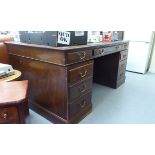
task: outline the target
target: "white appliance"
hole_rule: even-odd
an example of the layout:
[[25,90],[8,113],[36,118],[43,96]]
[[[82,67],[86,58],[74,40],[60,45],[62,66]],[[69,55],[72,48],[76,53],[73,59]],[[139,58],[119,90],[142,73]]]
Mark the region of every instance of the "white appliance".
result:
[[0,78],[11,75],[15,74],[14,73],[14,71],[11,65],[5,64],[0,63]]
[[147,71],[150,58],[152,45],[153,41],[153,32],[151,31],[125,31],[124,34],[124,40],[129,40],[129,47],[128,56],[127,67],[127,71],[130,71],[144,74]]

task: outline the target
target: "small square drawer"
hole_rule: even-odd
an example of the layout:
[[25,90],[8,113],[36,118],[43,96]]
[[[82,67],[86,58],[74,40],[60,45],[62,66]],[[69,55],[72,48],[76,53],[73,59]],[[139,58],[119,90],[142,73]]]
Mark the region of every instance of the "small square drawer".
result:
[[104,55],[105,51],[104,52],[104,48],[100,48],[98,49],[94,49],[94,55],[95,57],[99,56]]
[[110,47],[105,47],[104,49],[104,53],[110,53],[116,51],[117,47],[118,46],[108,46]]
[[121,51],[120,54],[120,61],[127,59],[128,55],[128,50],[123,50],[125,51]]
[[117,88],[122,85],[125,81],[126,77],[125,76],[123,77],[117,81],[115,89],[116,88]]
[[128,49],[129,43],[125,43],[124,45],[123,43],[123,48],[126,49]]
[[127,63],[127,59],[120,61],[119,64],[119,69],[127,68],[126,67]]
[[87,64],[76,67],[69,70],[69,83],[72,84],[84,79],[89,77],[93,76],[93,63],[87,63]]
[[13,107],[9,107],[5,108],[0,108],[0,123],[4,124],[7,123],[18,123],[19,122],[19,118],[17,108]]
[[76,115],[77,114],[86,107],[91,104],[91,93],[88,93],[88,94],[81,97],[77,100],[75,102],[69,103],[69,118],[70,118]]
[[93,79],[91,78],[89,78],[85,80],[70,87],[69,88],[69,100],[70,102],[83,95],[89,92],[90,90],[91,92],[92,87],[92,83]]
[[120,67],[118,71],[117,80],[118,80],[124,77],[125,76],[126,68],[127,67],[123,68],[120,69]]
[[120,44],[122,45],[118,45],[117,48],[119,51],[120,51],[128,49],[128,44]]
[[67,64],[72,64],[73,63],[80,62],[91,59],[92,57],[92,50],[87,50],[85,51],[81,51],[69,53],[67,53]]

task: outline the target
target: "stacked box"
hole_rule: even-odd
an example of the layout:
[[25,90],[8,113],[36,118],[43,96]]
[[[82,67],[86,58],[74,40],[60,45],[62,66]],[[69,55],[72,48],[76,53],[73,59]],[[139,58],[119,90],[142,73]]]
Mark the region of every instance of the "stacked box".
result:
[[87,44],[87,35],[88,35],[87,31],[20,31],[20,41],[24,43],[34,44],[43,45],[53,46],[57,47],[66,46],[79,45],[83,45]]

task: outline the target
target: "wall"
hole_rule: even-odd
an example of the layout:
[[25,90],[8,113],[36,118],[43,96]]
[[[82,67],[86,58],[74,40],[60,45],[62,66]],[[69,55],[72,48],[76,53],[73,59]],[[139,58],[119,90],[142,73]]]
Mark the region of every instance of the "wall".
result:
[[151,61],[149,72],[154,73],[155,73],[155,40],[154,38],[154,43],[153,52],[152,56]]

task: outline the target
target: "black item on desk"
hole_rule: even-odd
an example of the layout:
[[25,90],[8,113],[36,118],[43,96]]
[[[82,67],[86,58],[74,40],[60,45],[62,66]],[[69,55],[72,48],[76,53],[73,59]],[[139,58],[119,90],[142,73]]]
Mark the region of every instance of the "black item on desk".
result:
[[87,35],[88,35],[87,31],[19,31],[20,35],[20,41],[24,43],[34,44],[45,45],[59,47],[66,46],[79,45],[83,45],[87,44]]

